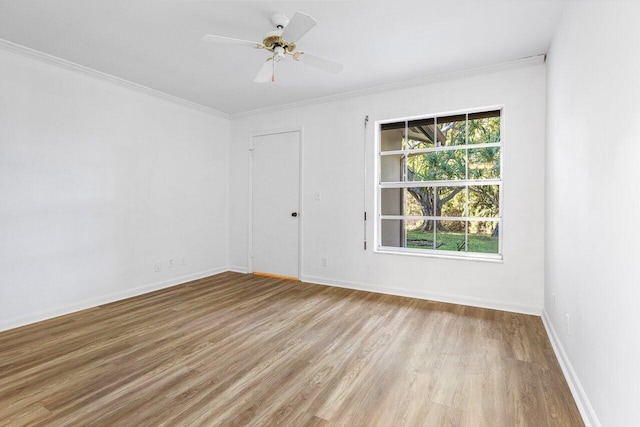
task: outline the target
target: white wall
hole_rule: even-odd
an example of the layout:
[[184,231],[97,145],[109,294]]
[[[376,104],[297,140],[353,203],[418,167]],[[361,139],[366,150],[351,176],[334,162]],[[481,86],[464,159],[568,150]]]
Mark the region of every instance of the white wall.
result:
[[[303,130],[303,194],[302,205],[303,237],[302,280],[506,309],[540,314],[543,305],[544,103],[545,89],[544,64],[526,66],[458,77],[425,85],[287,109],[258,113],[232,119],[230,157],[230,262],[233,268],[241,271],[247,269],[248,145],[250,132],[301,126]],[[368,182],[366,187],[367,209],[372,219],[374,186],[373,181],[374,144],[373,121],[448,111],[504,104],[504,263],[494,263],[406,256],[372,253],[374,220],[368,221],[369,250],[363,250],[363,121],[366,114],[370,116],[367,144]],[[329,267],[321,267],[321,257],[329,257]],[[313,194],[319,190],[322,200],[315,200]]]
[[[637,21],[640,16],[640,3],[628,1],[586,2],[570,2],[551,47],[547,63],[548,132],[547,138],[545,321],[558,349],[586,419],[589,424],[620,427],[640,425],[640,291],[640,229],[637,224],[640,207],[637,185],[640,175],[640,34]],[[570,315],[570,334],[567,333],[565,313]]]
[[[0,330],[151,290],[226,269],[228,263],[227,238],[227,152],[229,133],[228,119],[133,90],[111,82],[5,50],[0,50]],[[168,268],[167,260],[186,256],[186,264]],[[163,263],[161,273],[154,272],[155,261]]]

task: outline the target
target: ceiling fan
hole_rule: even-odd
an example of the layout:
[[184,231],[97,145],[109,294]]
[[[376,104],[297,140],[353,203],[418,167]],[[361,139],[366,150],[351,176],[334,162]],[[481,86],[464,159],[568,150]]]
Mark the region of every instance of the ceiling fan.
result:
[[275,29],[267,33],[262,42],[255,42],[216,35],[206,35],[202,38],[206,41],[221,44],[227,44],[251,47],[257,49],[265,49],[272,52],[272,56],[268,58],[259,71],[254,81],[260,83],[270,81],[275,81],[275,72],[276,64],[286,57],[287,53],[297,61],[305,63],[331,73],[338,73],[343,70],[343,65],[318,56],[297,50],[296,42],[316,25],[318,21],[305,14],[297,12],[290,21],[286,15],[279,13],[274,14],[271,19]]

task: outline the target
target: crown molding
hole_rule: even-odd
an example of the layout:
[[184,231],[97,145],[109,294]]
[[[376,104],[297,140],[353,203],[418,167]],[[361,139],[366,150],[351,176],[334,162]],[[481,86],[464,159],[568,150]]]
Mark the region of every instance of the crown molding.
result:
[[489,73],[532,66],[544,63],[546,55],[542,54],[501,63],[453,72],[444,73],[382,85],[364,89],[353,91],[291,103],[234,113],[229,115],[231,119],[239,118],[271,112],[275,112],[314,105],[322,103],[352,98],[365,96],[378,93],[426,85],[451,80],[474,76]]
[[42,62],[76,72],[126,88],[144,94],[213,115],[224,118],[229,119],[230,115],[224,112],[160,91],[94,69],[24,46],[2,39],[0,39],[0,48],[7,51],[19,54],[23,56],[38,60]]
[[240,112],[231,114],[215,109],[129,81],[64,59],[2,39],[0,39],[0,49],[15,53],[53,65],[115,84],[122,87],[203,112],[227,119],[241,118],[271,112],[275,112],[352,98],[360,97],[378,93],[420,86],[494,72],[526,67],[545,63],[545,54],[522,58],[517,60],[463,70],[454,72],[444,73],[377,86],[369,88],[332,95],[291,103]]

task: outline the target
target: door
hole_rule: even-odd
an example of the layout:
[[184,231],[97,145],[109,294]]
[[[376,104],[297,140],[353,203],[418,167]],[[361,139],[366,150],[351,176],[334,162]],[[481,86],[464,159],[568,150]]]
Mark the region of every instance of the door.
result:
[[299,162],[300,152],[300,131],[254,136],[252,140],[252,243],[250,251],[252,269],[253,273],[263,273],[294,278],[299,278],[299,248],[300,166]]

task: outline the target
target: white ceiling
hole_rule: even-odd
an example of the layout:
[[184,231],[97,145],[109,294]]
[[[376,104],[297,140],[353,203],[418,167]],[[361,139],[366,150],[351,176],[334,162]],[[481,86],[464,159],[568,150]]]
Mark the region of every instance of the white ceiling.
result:
[[[546,53],[560,15],[563,2],[558,0],[289,1],[105,0],[0,0],[0,38],[39,51],[230,114],[324,97],[439,74],[494,64]],[[258,41],[272,28],[270,16],[280,11],[291,17],[297,11],[312,15],[319,24],[297,43],[300,49],[344,64],[344,71],[336,76],[288,58],[279,64],[276,83],[257,84],[252,81],[269,52],[242,47],[214,45],[201,40],[208,33]]]

